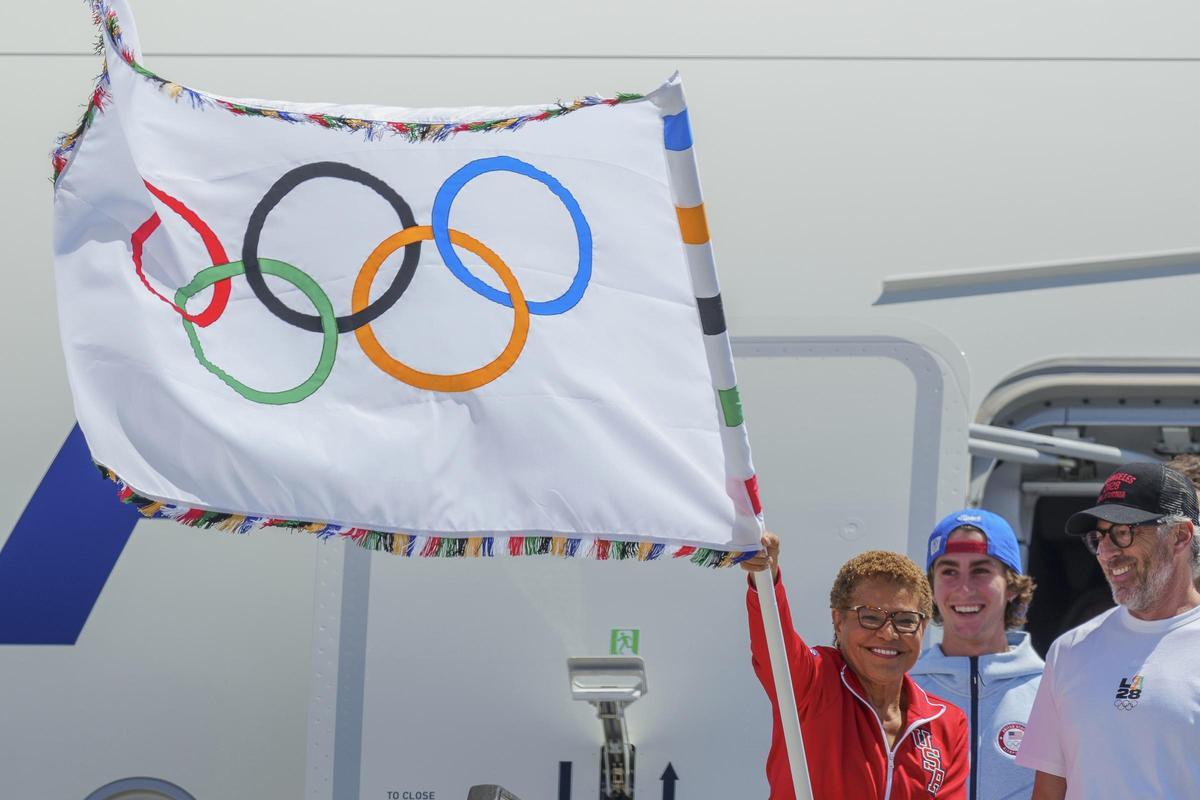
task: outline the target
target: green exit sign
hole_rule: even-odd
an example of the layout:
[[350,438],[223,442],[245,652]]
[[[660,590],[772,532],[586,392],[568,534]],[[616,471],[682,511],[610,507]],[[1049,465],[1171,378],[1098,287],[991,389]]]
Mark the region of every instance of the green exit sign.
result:
[[640,634],[640,629],[611,629],[610,638],[610,655],[635,655],[639,654]]

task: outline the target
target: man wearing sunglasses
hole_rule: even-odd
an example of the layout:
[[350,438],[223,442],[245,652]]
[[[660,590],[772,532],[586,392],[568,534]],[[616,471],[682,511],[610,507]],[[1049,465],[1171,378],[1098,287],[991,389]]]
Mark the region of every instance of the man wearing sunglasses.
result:
[[1045,671],[1016,763],[1037,770],[1032,800],[1195,797],[1200,786],[1200,650],[1200,594],[1192,583],[1193,569],[1200,560],[1200,541],[1197,537],[1197,493],[1183,474],[1157,463],[1133,463],[1122,466],[1106,479],[1095,506],[1070,517],[1066,527],[1068,534],[1080,536],[1103,570],[1117,607],[1058,637],[1047,655]]

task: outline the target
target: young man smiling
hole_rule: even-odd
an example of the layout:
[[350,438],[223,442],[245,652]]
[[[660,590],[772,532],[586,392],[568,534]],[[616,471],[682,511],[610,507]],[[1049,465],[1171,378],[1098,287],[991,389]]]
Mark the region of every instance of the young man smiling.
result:
[[1033,649],[1028,634],[1019,631],[1034,590],[1033,580],[1023,574],[1018,543],[1010,525],[999,515],[980,509],[963,509],[942,519],[930,535],[927,551],[927,570],[934,597],[934,620],[942,624],[942,642],[926,651],[911,671],[913,679],[926,690],[955,703],[966,713],[970,728],[970,769],[967,800],[1006,800],[1030,797],[1035,773],[1014,763],[1045,664]]
[[1122,466],[1105,481],[1096,505],[1069,518],[1066,532],[1081,536],[1100,564],[1118,606],[1056,639],[1047,656],[1047,666],[1017,763],[1038,770],[1032,800],[1160,798],[1195,798],[1200,784],[1200,664],[1200,594],[1193,584],[1193,570],[1200,556],[1200,541],[1196,540],[1197,494],[1185,475],[1157,463],[1133,463]]

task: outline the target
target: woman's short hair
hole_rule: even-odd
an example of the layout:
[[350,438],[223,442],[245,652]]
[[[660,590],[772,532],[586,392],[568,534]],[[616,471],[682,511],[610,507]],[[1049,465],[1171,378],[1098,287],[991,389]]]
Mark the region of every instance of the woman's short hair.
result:
[[888,581],[913,592],[916,597],[919,611],[928,616],[933,612],[932,590],[926,576],[913,561],[903,554],[873,549],[853,557],[842,566],[835,579],[830,594],[830,607],[834,609],[845,609],[850,607],[852,594],[859,584],[866,580],[877,579]]
[[[1006,589],[1014,594],[1014,598],[1005,605],[1005,629],[1021,629],[1026,623],[1026,617],[1036,586],[1035,581],[1029,576],[1018,572],[1005,565],[1001,565],[1004,571],[1006,580]],[[933,611],[933,621],[939,625],[944,622],[939,608],[935,605]],[[932,586],[934,577],[932,569],[928,575],[928,580]]]

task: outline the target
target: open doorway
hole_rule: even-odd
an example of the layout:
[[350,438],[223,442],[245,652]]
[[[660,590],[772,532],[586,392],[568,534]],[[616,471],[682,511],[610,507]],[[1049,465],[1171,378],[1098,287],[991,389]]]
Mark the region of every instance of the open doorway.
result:
[[1064,529],[1067,518],[1076,512],[1092,506],[1093,500],[1083,497],[1044,496],[1036,499],[1026,569],[1038,586],[1027,617],[1027,626],[1034,648],[1043,656],[1058,635],[1085,622],[1114,605],[1109,587],[1095,558],[1088,552],[1079,538],[1067,536]]
[[[1096,560],[1079,539],[1065,534],[1065,522],[1073,513],[1092,506],[1104,479],[1121,461],[1166,461],[1177,454],[1200,452],[1200,361],[1157,363],[1152,358],[1116,361],[1059,361],[1036,364],[1001,382],[982,402],[975,421],[995,432],[1000,429],[1055,437],[1057,441],[1083,444],[1076,448],[1048,445],[1024,462],[1014,454],[998,460],[973,442],[971,502],[1002,514],[1014,524],[1023,547],[1026,569],[1038,585],[1026,620],[1035,650],[1044,655],[1056,637],[1114,606],[1110,591]],[[1119,452],[1120,458],[1087,455],[1088,445]]]

